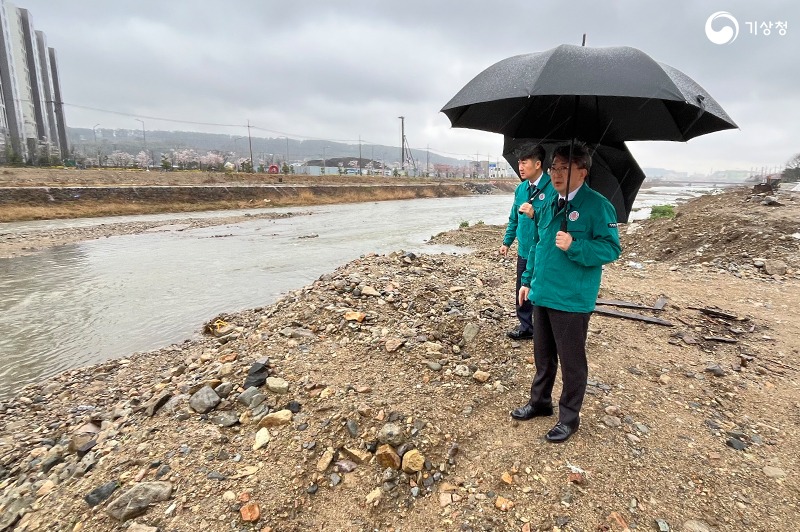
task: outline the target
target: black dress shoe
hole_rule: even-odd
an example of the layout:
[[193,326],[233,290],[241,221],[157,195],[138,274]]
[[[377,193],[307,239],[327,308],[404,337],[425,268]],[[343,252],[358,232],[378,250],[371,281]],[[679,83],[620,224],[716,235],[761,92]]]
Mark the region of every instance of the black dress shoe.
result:
[[552,406],[535,406],[528,403],[511,411],[510,416],[517,420],[528,420],[537,417],[553,416],[553,410]]
[[544,436],[548,442],[555,443],[561,443],[567,441],[578,429],[578,424],[573,427],[559,422]]
[[507,336],[513,340],[518,340],[533,339],[533,332],[530,330],[522,330],[517,329],[507,332]]

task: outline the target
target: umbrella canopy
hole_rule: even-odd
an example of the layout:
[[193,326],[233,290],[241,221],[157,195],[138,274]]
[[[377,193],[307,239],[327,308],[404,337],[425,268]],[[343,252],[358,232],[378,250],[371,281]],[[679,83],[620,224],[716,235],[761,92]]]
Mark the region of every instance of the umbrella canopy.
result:
[[[646,176],[624,143],[596,145],[592,151],[592,165],[586,180],[586,184],[606,197],[616,209],[617,221],[621,223],[627,223],[635,197]],[[546,158],[542,165],[549,166],[555,148],[564,142],[554,141],[542,141],[538,139],[515,139],[505,136],[503,151],[503,156],[519,175],[517,162],[520,148],[530,143],[542,145],[546,153]]]
[[454,127],[478,129],[517,138],[564,139],[576,138],[587,142],[608,144],[622,141],[649,140],[686,141],[699,135],[738,127],[713,98],[691,78],[671,66],[657,62],[640,50],[629,47],[596,48],[570,45],[561,45],[550,50],[507,58],[487,68],[461,89],[442,109]]

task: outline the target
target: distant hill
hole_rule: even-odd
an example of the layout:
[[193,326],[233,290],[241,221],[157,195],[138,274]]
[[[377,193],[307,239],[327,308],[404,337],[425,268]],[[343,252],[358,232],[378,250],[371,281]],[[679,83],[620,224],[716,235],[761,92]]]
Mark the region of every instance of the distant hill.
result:
[[[298,140],[284,137],[272,138],[252,136],[253,159],[280,162],[304,162],[314,159],[359,158],[359,145],[319,140]],[[234,152],[237,157],[249,157],[250,148],[247,136],[179,131],[147,131],[146,132],[147,149],[152,152],[157,162],[162,154],[174,149],[193,149],[203,155],[209,151]],[[144,146],[141,130],[133,129],[77,128],[69,127],[67,132],[70,145],[79,153],[94,156],[98,148],[106,155],[115,150],[125,151],[135,156]],[[361,144],[361,159],[385,162],[386,167],[400,166],[400,147],[369,144]],[[432,164],[442,164],[458,166],[475,162],[440,155],[433,152],[412,149],[412,155],[421,169],[427,160]]]

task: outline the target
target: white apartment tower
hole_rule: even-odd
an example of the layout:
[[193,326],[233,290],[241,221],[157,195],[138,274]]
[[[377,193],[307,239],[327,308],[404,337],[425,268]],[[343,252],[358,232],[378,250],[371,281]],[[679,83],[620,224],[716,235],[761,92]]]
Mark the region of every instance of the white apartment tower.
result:
[[45,33],[35,30],[30,12],[4,0],[0,0],[0,91],[2,116],[0,120],[0,141],[3,145],[0,154],[0,160],[7,162],[24,162],[38,164],[48,161],[54,156],[63,157],[67,155],[66,131],[54,48],[47,48]]

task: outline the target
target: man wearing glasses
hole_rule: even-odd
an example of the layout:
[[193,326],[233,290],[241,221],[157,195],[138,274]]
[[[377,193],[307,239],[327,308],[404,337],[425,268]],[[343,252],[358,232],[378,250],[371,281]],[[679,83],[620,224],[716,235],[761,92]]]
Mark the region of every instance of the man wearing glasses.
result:
[[518,243],[516,273],[516,285],[515,292],[516,312],[519,322],[518,327],[506,333],[508,337],[516,341],[533,338],[532,306],[529,300],[519,301],[518,295],[521,285],[521,278],[529,263],[529,258],[534,230],[533,216],[535,210],[540,208],[552,191],[549,174],[543,173],[545,150],[541,145],[530,144],[523,147],[519,153],[518,160],[521,183],[516,187],[514,199],[502,245],[499,249],[500,254],[507,256],[509,248],[516,238]]
[[603,264],[614,262],[621,253],[615,209],[607,199],[583,184],[591,166],[591,157],[585,145],[577,143],[573,146],[570,163],[570,145],[556,147],[550,172],[552,185],[557,193],[557,200],[549,202],[536,212],[531,257],[519,293],[519,301],[530,300],[533,305],[535,375],[530,390],[530,401],[511,412],[512,419],[523,420],[553,415],[551,394],[560,360],[563,387],[559,403],[559,421],[545,436],[547,441],[557,443],[566,441],[579,428],[579,414],[586,390],[588,371],[585,346],[590,314],[594,309],[599,290]]

